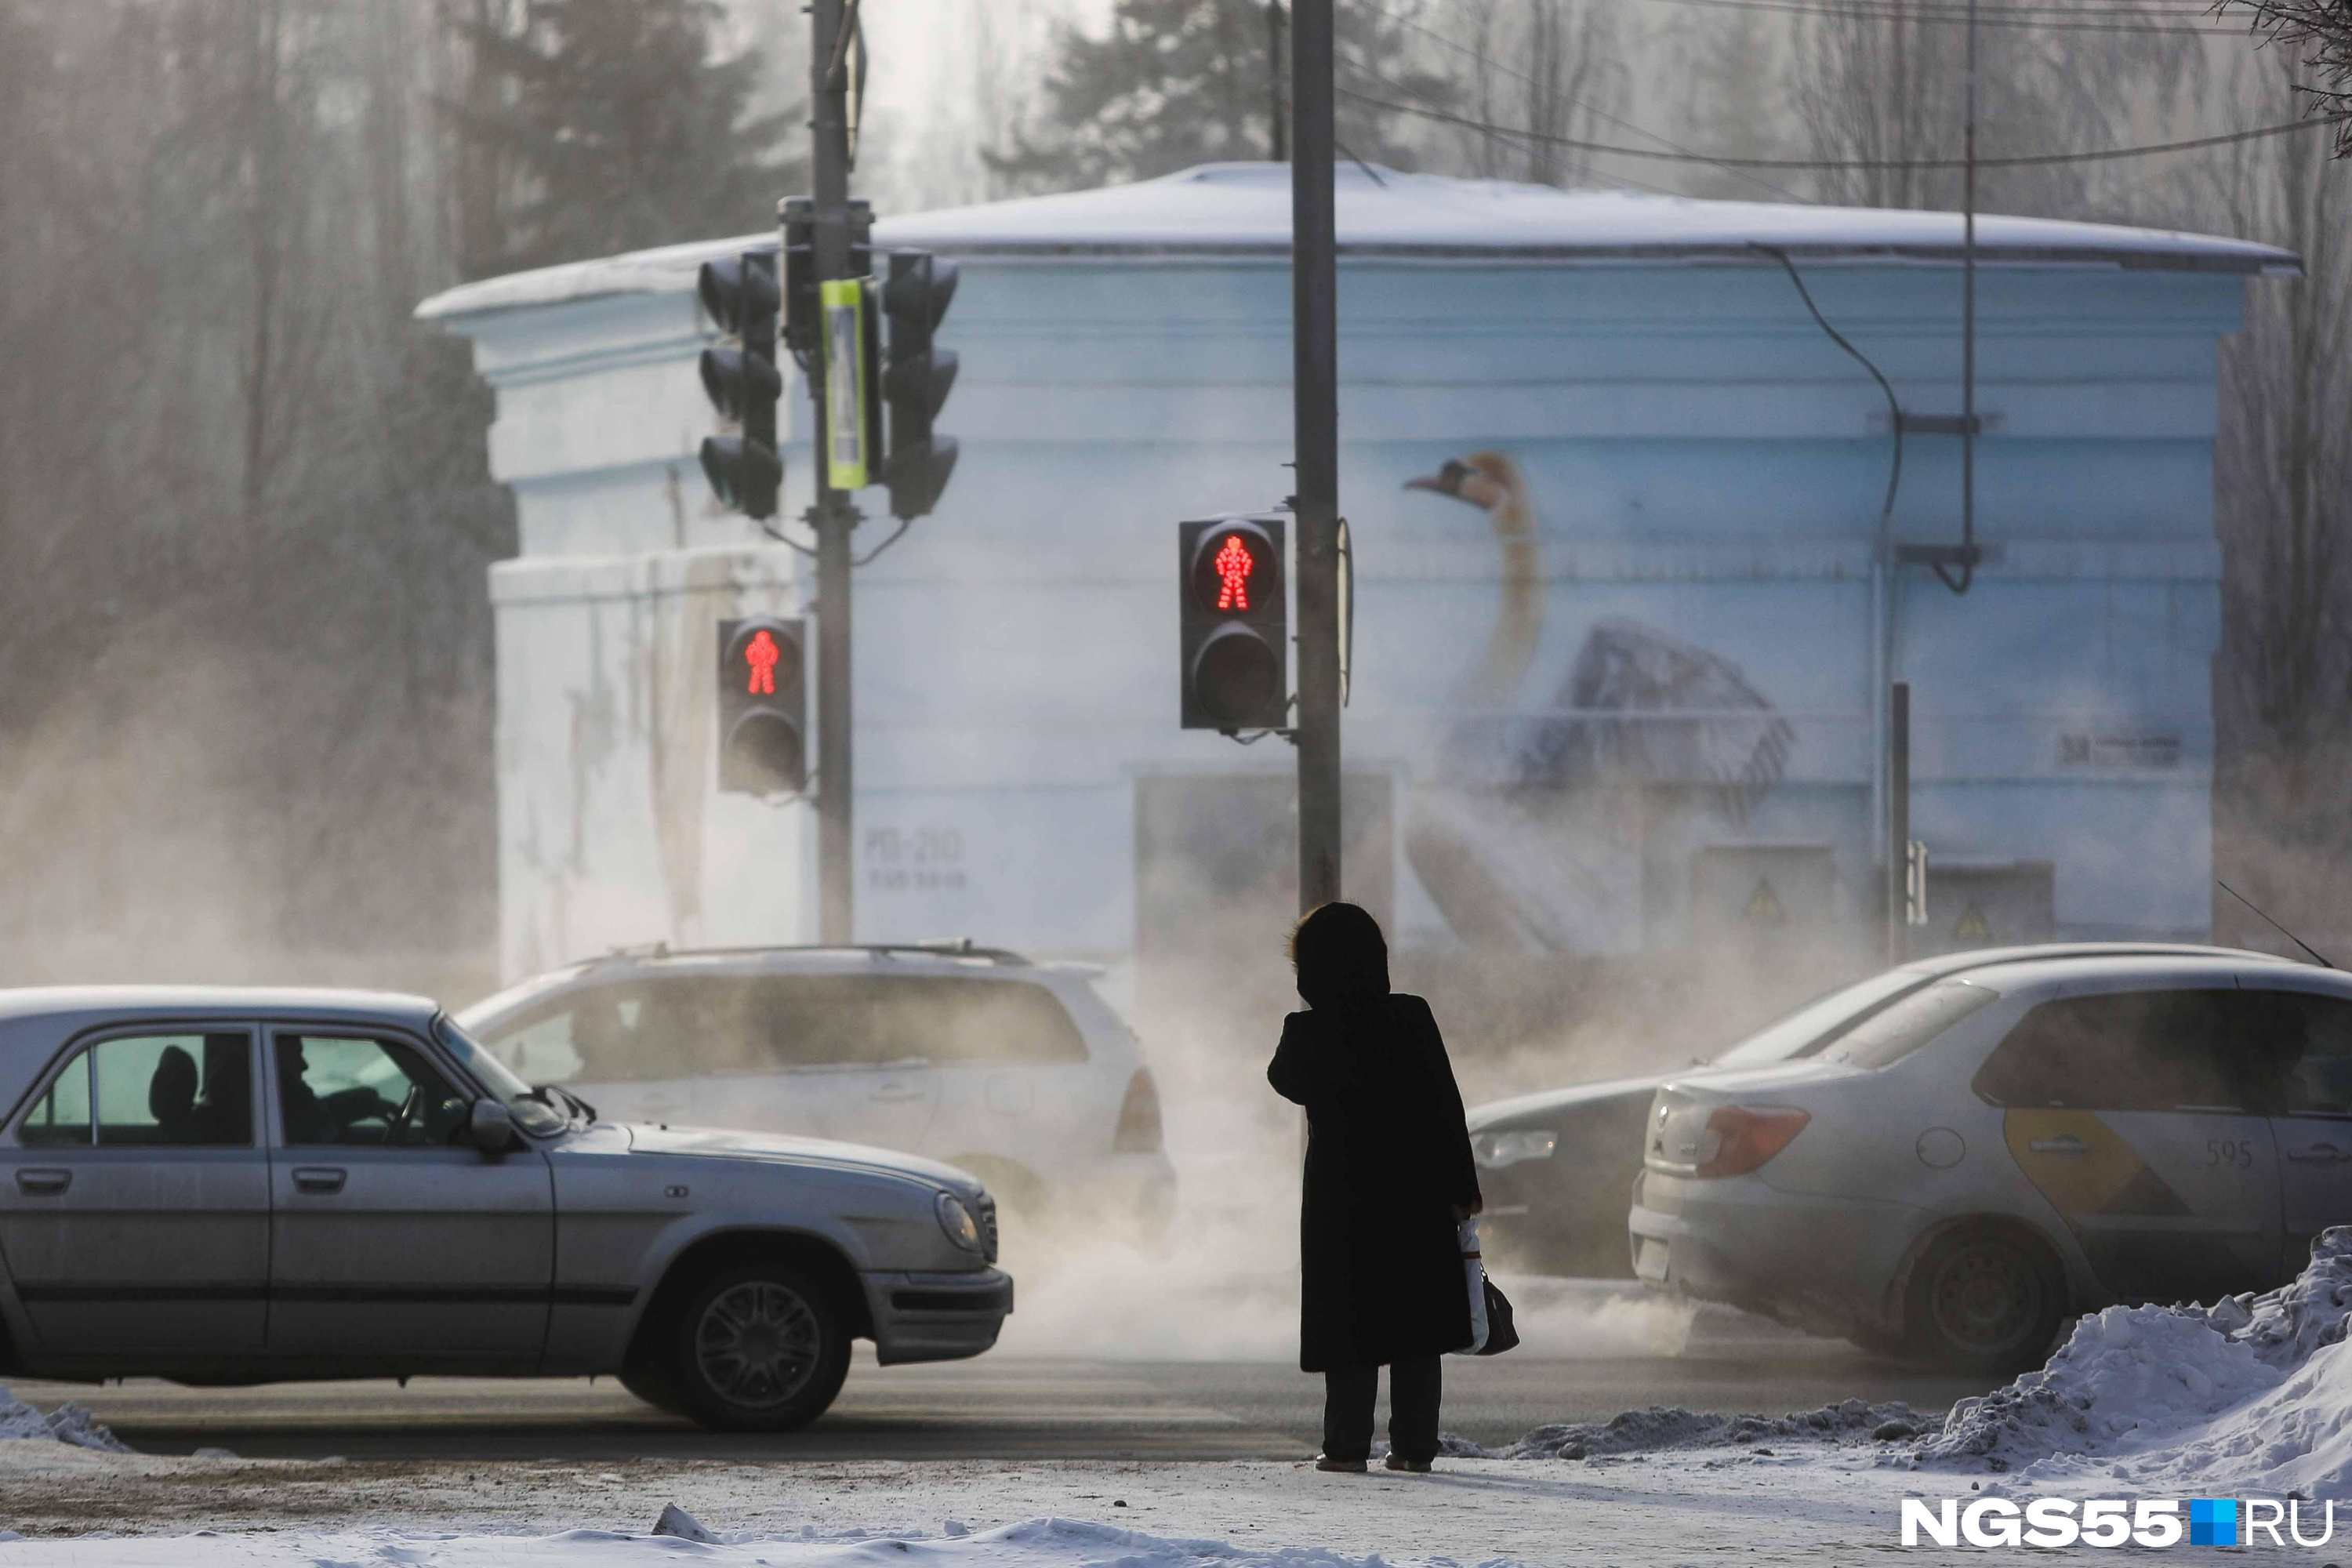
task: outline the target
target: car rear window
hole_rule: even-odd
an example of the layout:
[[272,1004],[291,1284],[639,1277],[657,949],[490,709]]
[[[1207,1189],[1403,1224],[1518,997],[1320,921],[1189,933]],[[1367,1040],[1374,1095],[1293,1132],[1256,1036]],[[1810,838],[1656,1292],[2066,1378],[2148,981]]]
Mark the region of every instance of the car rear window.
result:
[[1044,986],[1025,982],[959,975],[755,975],[707,973],[645,976],[571,990],[508,1016],[474,1020],[470,1031],[511,1068],[531,1081],[608,1082],[737,1073],[924,1062],[941,1068],[1076,1063],[1087,1059],[1083,1037],[1060,1002]]
[[1886,1067],[1912,1054],[1979,1009],[1999,999],[1998,992],[1962,981],[1948,979],[1891,1003],[1847,1031],[1829,1055],[1854,1066],[1874,1069]]

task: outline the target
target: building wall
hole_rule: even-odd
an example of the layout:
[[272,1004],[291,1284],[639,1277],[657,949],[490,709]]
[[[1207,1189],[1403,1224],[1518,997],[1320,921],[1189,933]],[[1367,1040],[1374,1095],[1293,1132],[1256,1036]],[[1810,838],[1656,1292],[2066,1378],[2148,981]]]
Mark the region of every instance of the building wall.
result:
[[[1978,536],[1995,551],[1966,598],[1877,562],[1891,443],[1874,384],[1817,329],[1776,267],[1356,263],[1342,267],[1342,502],[1357,541],[1358,628],[1349,770],[1391,780],[1391,832],[1379,840],[1406,941],[1453,940],[1423,872],[1465,853],[1521,886],[1520,941],[1584,952],[1676,944],[1724,930],[1706,903],[1754,868],[1826,889],[1836,931],[1856,937],[1875,916],[1877,696],[1888,673],[1914,683],[1914,832],[1955,867],[2050,861],[2058,931],[2197,935],[2204,931],[2218,578],[2210,480],[2216,340],[2238,325],[2240,279],[2179,272],[2035,267],[1980,268]],[[1287,269],[1253,261],[971,260],[944,332],[964,369],[941,423],[964,447],[943,506],[857,576],[858,934],[868,940],[965,935],[1042,951],[1119,955],[1135,941],[1139,782],[1171,774],[1285,774],[1288,750],[1177,731],[1172,524],[1283,497],[1290,417]],[[516,973],[624,941],[803,940],[811,929],[806,812],[711,795],[711,620],[803,602],[799,558],[711,508],[692,453],[709,423],[691,364],[702,340],[687,294],[644,292],[462,318],[500,398],[492,461],[521,499],[524,557],[499,567],[505,965]],[[1580,659],[1644,636],[1714,661],[1694,692],[1732,672],[1760,707],[1652,731],[1699,736],[1673,764],[1549,780],[1537,803],[1490,789],[1495,735],[1617,733],[1648,717],[1557,713]],[[1958,412],[1958,269],[1850,263],[1806,269],[1821,308],[1885,371],[1911,412]],[[1460,689],[1497,621],[1503,555],[1486,515],[1402,482],[1484,449],[1514,458],[1536,521],[1543,617],[1515,694],[1480,729],[1464,722]],[[1941,542],[1958,532],[1958,440],[1906,439],[1893,536]],[[1702,785],[1779,726],[1765,791],[1735,810]],[[805,495],[805,438],[788,454],[788,490]]]

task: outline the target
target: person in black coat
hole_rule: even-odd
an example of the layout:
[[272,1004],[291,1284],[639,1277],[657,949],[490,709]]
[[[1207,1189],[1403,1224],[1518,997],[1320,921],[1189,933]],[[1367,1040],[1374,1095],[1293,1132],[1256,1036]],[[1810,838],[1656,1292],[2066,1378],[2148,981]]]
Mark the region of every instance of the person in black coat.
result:
[[1427,1470],[1438,1449],[1441,1354],[1467,1347],[1474,1334],[1456,1226],[1483,1206],[1458,1090],[1433,1015],[1422,997],[1390,993],[1385,943],[1375,919],[1356,905],[1330,902],[1307,914],[1291,934],[1291,956],[1307,1011],[1289,1014],[1267,1077],[1276,1093],[1306,1108],[1308,1128],[1300,1227],[1302,1267],[1301,1369],[1326,1374],[1327,1396],[1321,1469],[1361,1471],[1370,1453],[1378,1367],[1391,1367],[1391,1469]]

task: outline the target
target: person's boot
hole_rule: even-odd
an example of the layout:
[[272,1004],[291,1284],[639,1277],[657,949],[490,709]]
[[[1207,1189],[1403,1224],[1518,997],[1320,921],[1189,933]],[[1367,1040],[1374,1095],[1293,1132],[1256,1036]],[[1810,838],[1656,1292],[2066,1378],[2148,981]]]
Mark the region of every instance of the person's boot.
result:
[[1432,1471],[1432,1461],[1427,1459],[1409,1459],[1391,1450],[1384,1459],[1384,1467],[1387,1470],[1417,1474],[1426,1474]]
[[1368,1461],[1363,1458],[1349,1459],[1334,1458],[1327,1454],[1318,1456],[1316,1460],[1316,1469],[1326,1472],[1363,1474],[1368,1472]]

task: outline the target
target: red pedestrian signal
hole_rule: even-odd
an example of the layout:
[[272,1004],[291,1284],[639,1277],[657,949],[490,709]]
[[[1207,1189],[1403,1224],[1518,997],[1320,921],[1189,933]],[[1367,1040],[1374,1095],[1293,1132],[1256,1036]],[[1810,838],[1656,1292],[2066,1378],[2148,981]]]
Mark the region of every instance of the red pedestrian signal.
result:
[[763,626],[757,629],[743,648],[743,658],[748,669],[746,690],[748,695],[774,695],[775,689],[774,671],[782,654],[771,631]]
[[1288,709],[1286,670],[1289,637],[1282,576],[1285,517],[1239,516],[1181,524],[1179,544],[1184,575],[1180,615],[1181,722],[1184,728],[1215,729],[1227,733],[1282,728]]
[[806,644],[805,625],[798,619],[760,616],[719,622],[718,781],[719,791],[771,797],[798,793],[804,787],[806,713],[803,653]]
[[1191,590],[1199,610],[1221,616],[1257,616],[1280,607],[1280,552],[1265,522],[1249,520],[1231,520],[1202,531],[1191,544]]

